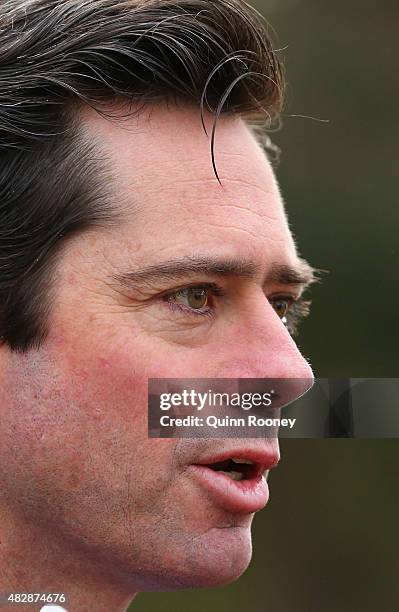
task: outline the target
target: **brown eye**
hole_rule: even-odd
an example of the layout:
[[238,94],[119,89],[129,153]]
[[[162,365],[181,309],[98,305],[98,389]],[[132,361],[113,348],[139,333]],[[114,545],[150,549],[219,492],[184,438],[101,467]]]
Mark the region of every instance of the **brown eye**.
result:
[[270,300],[270,302],[272,306],[280,318],[283,319],[285,318],[288,312],[290,306],[292,302],[292,298],[275,298]]
[[206,288],[196,287],[190,287],[179,291],[175,293],[174,301],[195,310],[203,309],[207,306],[209,297],[209,292]]

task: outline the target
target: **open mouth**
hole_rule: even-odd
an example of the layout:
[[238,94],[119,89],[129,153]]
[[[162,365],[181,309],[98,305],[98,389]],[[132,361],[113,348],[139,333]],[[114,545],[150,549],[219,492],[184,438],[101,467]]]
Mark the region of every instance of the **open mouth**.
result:
[[279,458],[278,449],[269,447],[263,448],[248,448],[224,450],[213,456],[204,457],[201,462],[190,465],[189,472],[195,481],[215,503],[227,510],[235,512],[250,513],[260,510],[267,504],[269,493],[266,478],[268,471],[276,466]]
[[251,479],[259,475],[259,470],[256,464],[249,460],[237,458],[232,458],[226,460],[207,465],[206,467],[210,469],[223,474],[235,481],[239,481]]

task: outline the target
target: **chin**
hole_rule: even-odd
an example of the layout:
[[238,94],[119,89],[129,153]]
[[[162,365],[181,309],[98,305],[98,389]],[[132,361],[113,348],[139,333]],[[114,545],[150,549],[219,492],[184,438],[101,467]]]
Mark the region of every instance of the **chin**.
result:
[[119,566],[124,568],[122,574],[127,585],[134,590],[143,592],[154,591],[172,591],[190,588],[213,587],[226,585],[235,581],[245,572],[251,560],[252,552],[251,531],[249,526],[240,526],[213,527],[195,536],[187,534],[185,538],[180,538],[176,541],[170,540],[162,545],[160,541],[154,544],[150,556],[140,560],[139,568],[137,564],[137,556],[131,557]]
[[239,578],[249,566],[252,555],[252,546],[250,529],[239,527],[232,527],[228,528],[215,528],[208,531],[190,545],[190,549],[186,551],[186,561],[183,572],[178,568],[178,579],[183,588],[193,588],[223,586],[233,582]]

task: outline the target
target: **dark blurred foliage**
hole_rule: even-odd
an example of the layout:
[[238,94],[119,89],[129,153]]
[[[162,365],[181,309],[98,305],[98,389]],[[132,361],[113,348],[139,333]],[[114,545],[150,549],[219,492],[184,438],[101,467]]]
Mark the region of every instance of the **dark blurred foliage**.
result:
[[[319,377],[399,377],[398,356],[399,247],[398,242],[399,208],[397,203],[398,93],[398,43],[399,3],[392,0],[350,0],[344,3],[324,0],[261,0],[251,3],[264,14],[276,30],[286,65],[288,90],[282,129],[271,137],[284,151],[277,171],[290,220],[301,254],[317,267],[331,270],[312,291],[312,315],[303,324],[298,343]],[[131,609],[137,612],[189,610],[239,612],[394,612],[399,609],[399,531],[397,527],[399,512],[398,480],[399,440],[282,440],[282,464],[270,477],[271,497],[269,507],[255,518],[253,533],[254,557],[249,569],[238,582],[225,588],[139,595]],[[303,115],[330,120],[326,123],[290,115]]]

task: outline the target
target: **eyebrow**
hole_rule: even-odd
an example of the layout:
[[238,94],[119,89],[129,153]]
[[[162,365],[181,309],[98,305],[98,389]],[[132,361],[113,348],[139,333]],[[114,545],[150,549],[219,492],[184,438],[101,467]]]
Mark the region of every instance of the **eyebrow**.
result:
[[[139,270],[113,274],[112,278],[121,288],[133,288],[138,287],[161,280],[176,281],[200,274],[217,277],[234,277],[244,279],[254,279],[260,272],[260,266],[251,260],[191,256],[181,259],[174,259],[146,267]],[[305,288],[316,281],[316,270],[305,259],[298,259],[297,264],[293,266],[284,264],[273,263],[265,277],[264,283],[275,283],[285,285],[296,285]]]

